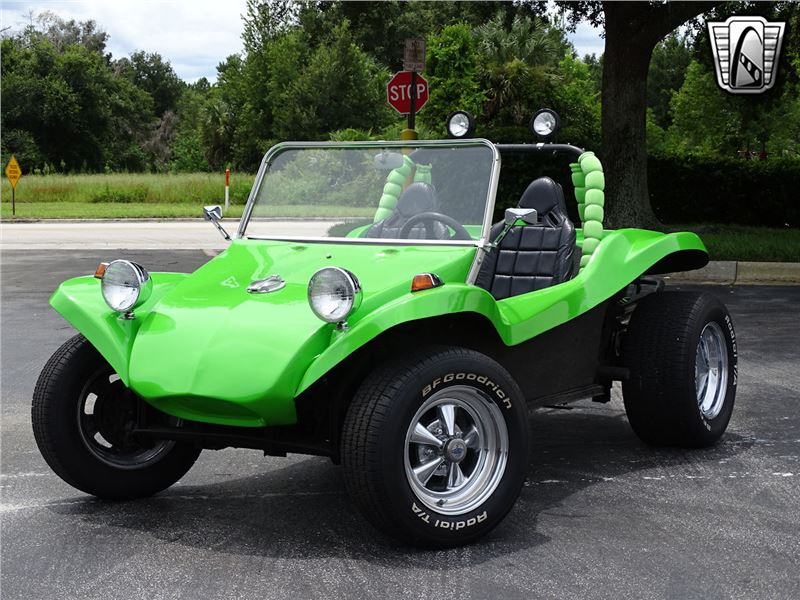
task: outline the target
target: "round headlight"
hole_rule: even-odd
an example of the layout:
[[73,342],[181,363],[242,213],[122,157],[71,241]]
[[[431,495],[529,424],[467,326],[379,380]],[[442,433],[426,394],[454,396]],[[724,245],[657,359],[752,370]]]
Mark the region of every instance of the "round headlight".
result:
[[308,300],[311,308],[317,317],[326,322],[337,323],[343,322],[353,310],[357,309],[361,301],[361,287],[355,275],[344,269],[336,267],[324,267],[316,272],[310,279],[308,287]]
[[447,123],[448,134],[453,138],[465,138],[470,136],[474,133],[475,127],[475,121],[472,115],[465,111],[455,111],[448,116]]
[[560,127],[560,118],[556,112],[550,109],[545,108],[538,111],[531,120],[529,126],[534,135],[540,139],[545,140],[550,140]]
[[110,308],[121,313],[129,313],[148,299],[152,291],[152,281],[148,272],[141,266],[136,263],[125,260],[114,260],[106,268],[101,281],[101,287],[103,298]]

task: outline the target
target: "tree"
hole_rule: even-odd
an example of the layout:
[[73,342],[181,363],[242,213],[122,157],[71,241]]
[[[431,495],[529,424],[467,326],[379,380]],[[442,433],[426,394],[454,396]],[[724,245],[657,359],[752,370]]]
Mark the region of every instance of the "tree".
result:
[[559,135],[559,139],[588,148],[597,148],[600,142],[600,115],[601,111],[600,96],[590,66],[567,53],[558,65],[559,77],[550,82],[546,104],[565,117],[563,130]]
[[94,20],[79,22],[72,20],[67,21],[50,11],[42,11],[32,19],[31,25],[27,26],[20,38],[32,44],[37,40],[46,39],[53,45],[57,52],[64,52],[68,46],[79,45],[91,52],[104,53],[109,36],[106,32],[98,29],[97,24]]
[[646,121],[648,68],[653,50],[657,43],[681,24],[720,3],[679,1],[659,2],[584,1],[574,3],[559,1],[558,5],[568,16],[573,27],[582,19],[605,26],[605,45],[602,86],[602,156],[606,173],[606,193],[609,200],[606,206],[606,222],[610,227],[631,226],[655,226],[658,222],[650,206],[647,179]]
[[[282,60],[290,62],[294,74],[288,75],[288,69],[283,70],[286,78],[272,76],[270,85],[274,119],[273,134],[280,139],[326,139],[330,131],[349,128],[379,128],[387,124],[389,114],[384,102],[385,95],[384,84],[389,78],[389,72],[354,45],[348,22],[344,21],[332,31],[318,47],[308,54],[307,63],[298,56],[284,55]],[[305,63],[300,70],[296,67]]]
[[553,66],[561,56],[555,39],[550,35],[544,22],[517,15],[507,28],[501,13],[477,29],[478,47],[481,58],[480,69],[487,100],[484,110],[486,118],[493,119],[504,109],[508,109],[515,124],[520,125],[530,116],[528,108],[532,92],[543,87],[548,75],[548,67]]
[[671,114],[672,124],[668,131],[668,144],[671,153],[707,156],[735,156],[742,133],[742,120],[734,105],[737,99],[722,93],[716,83],[714,74],[699,62],[693,61],[688,66],[683,84],[671,99]]
[[402,66],[404,40],[408,38],[423,37],[438,33],[447,25],[466,24],[473,28],[487,22],[499,12],[505,25],[509,25],[515,15],[520,14],[531,16],[546,12],[546,3],[534,2],[517,2],[506,0],[498,2],[486,1],[469,2],[457,1],[415,2],[388,0],[358,2],[346,1],[323,1],[305,2],[298,16],[298,22],[311,39],[319,39],[344,20],[349,21],[354,43],[378,62],[393,71],[400,70]]
[[666,129],[671,123],[670,112],[670,102],[673,95],[683,84],[686,71],[692,56],[691,41],[687,35],[682,35],[678,32],[674,31],[655,46],[650,62],[647,83],[647,106],[652,109],[654,121],[661,127]]
[[442,135],[446,135],[446,118],[455,108],[478,114],[486,97],[480,86],[478,70],[478,57],[475,40],[470,27],[465,24],[446,26],[439,34],[431,35],[427,41],[427,60],[425,76],[429,83],[429,99],[421,115],[421,121]]
[[164,60],[160,54],[138,51],[131,54],[129,58],[123,58],[117,61],[115,65],[116,72],[127,78],[135,85],[152,96],[155,114],[160,118],[168,111],[174,111],[184,85],[173,69],[170,63]]
[[[103,170],[106,166],[142,169],[141,154],[130,150],[145,138],[153,118],[151,98],[122,77],[114,76],[104,55],[81,44],[66,45],[60,50],[45,36],[33,35],[29,32],[3,41],[2,68],[2,128],[4,133],[16,130],[28,132],[26,136],[16,135],[16,141],[28,149],[29,160],[41,161],[33,167],[43,169],[45,162],[71,171],[86,170]],[[7,150],[16,151],[10,144],[5,143]]]

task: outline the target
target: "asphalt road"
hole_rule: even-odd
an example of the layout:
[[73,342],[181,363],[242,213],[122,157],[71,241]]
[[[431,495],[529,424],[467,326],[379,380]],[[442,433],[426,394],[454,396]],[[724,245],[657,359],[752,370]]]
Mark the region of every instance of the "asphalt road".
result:
[[205,451],[189,474],[174,487],[151,499],[127,503],[101,503],[72,489],[51,473],[36,449],[30,427],[29,402],[38,372],[48,357],[73,331],[46,303],[51,290],[66,277],[92,272],[99,260],[127,255],[156,270],[190,270],[209,259],[202,251],[166,251],[111,254],[97,251],[8,252],[2,255],[2,383],[2,458],[0,465],[2,535],[1,590],[3,599],[226,598],[499,598],[800,598],[800,287],[706,287],[729,304],[737,329],[741,361],[737,405],[728,433],[717,447],[702,451],[657,450],[641,445],[629,429],[618,393],[608,406],[582,402],[570,410],[543,409],[532,417],[533,444],[527,480],[517,507],[491,535],[473,546],[435,553],[397,547],[372,530],[353,510],[344,491],[341,468],[320,457],[265,458],[249,450]]

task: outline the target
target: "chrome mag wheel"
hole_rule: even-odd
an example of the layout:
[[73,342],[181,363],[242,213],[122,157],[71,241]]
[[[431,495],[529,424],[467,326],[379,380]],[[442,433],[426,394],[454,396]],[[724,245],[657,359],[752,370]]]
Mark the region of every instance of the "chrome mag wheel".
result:
[[453,386],[435,393],[423,403],[412,419],[405,438],[405,470],[408,481],[416,497],[429,509],[445,515],[461,515],[477,508],[495,491],[503,476],[508,458],[509,437],[505,421],[499,407],[480,391],[469,386]]
[[718,416],[724,404],[728,379],[728,352],[724,335],[721,326],[713,321],[706,324],[701,333],[697,348],[695,362],[695,385],[697,401],[700,410],[705,418],[710,420]]

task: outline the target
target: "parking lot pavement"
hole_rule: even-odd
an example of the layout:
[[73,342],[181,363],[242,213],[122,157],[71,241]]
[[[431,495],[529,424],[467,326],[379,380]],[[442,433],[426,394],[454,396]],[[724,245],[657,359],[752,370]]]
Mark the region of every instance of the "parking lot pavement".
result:
[[[62,221],[16,222],[0,224],[0,249],[5,250],[82,250],[93,249],[110,250],[122,248],[135,249],[194,249],[221,250],[230,245],[210,223],[202,220],[174,220],[160,221],[131,219],[115,221],[84,221],[66,222]],[[331,227],[342,219],[283,220],[269,219],[269,230],[272,235],[301,236],[325,236]],[[222,224],[231,237],[236,234],[239,224],[239,220],[227,219]],[[257,227],[259,222],[254,218],[253,223]]]
[[341,469],[318,457],[265,458],[249,450],[207,451],[180,484],[148,500],[123,503],[98,502],[71,488],[51,473],[35,447],[30,424],[30,399],[38,372],[49,356],[73,331],[46,303],[59,280],[93,271],[99,260],[129,256],[156,270],[191,270],[209,259],[200,251],[112,253],[93,251],[4,252],[2,259],[2,352],[1,573],[2,599],[185,598],[459,598],[800,598],[800,287],[706,287],[729,304],[737,329],[740,357],[737,404],[728,433],[717,447],[701,451],[659,450],[642,445],[629,429],[618,391],[608,406],[579,401],[571,410],[542,409],[531,420],[533,442],[527,479],[519,502],[507,519],[484,540],[465,548],[434,552],[395,547],[372,530],[354,511],[344,492]]

